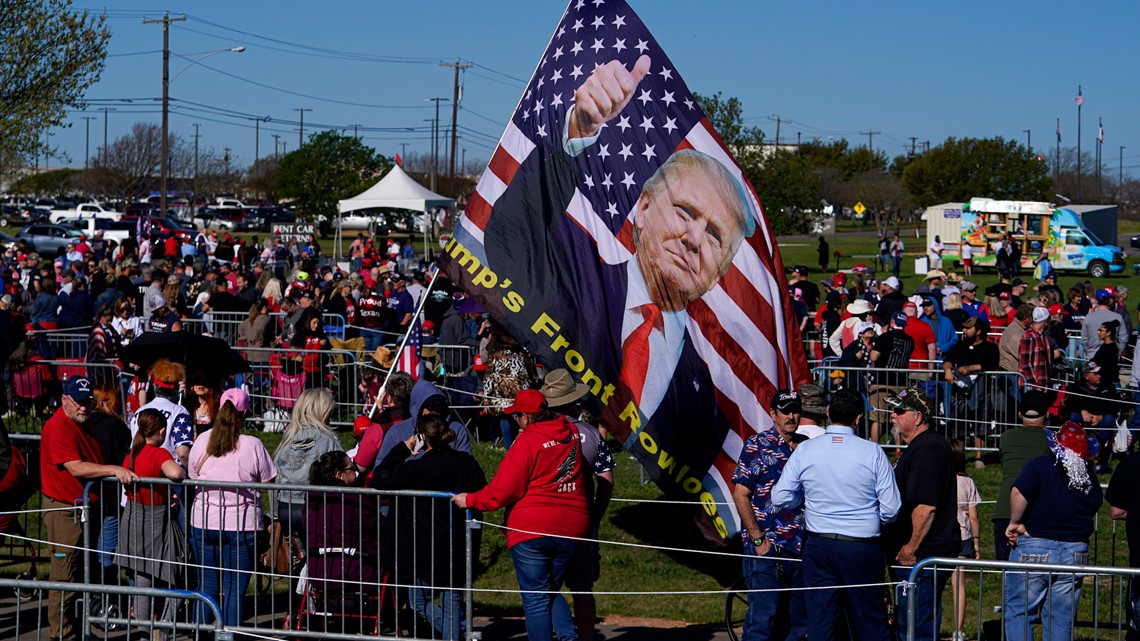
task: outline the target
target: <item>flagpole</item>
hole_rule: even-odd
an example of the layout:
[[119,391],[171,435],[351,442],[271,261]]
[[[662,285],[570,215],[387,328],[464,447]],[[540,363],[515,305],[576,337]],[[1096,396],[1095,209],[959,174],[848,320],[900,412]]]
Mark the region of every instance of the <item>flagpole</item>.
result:
[[418,324],[416,319],[418,319],[427,300],[436,282],[439,275],[438,265],[432,265],[432,277],[423,295],[422,295],[407,331],[404,335],[393,357],[392,366],[388,368],[388,371],[378,392],[368,416],[372,418],[379,404],[385,393],[387,384],[395,370],[401,353],[404,349],[410,337],[412,330],[416,328]]
[[1056,153],[1054,177],[1054,187],[1059,190],[1059,184],[1058,186],[1059,179],[1061,151],[1061,140],[1060,119],[1057,117],[1057,126]]
[[1096,151],[1096,174],[1097,196],[1098,201],[1101,200],[1101,175],[1102,145],[1103,123],[1102,118],[1098,118],[1098,133]]
[[1079,84],[1077,101],[1078,113],[1077,144],[1076,184],[1075,197],[1075,202],[1080,204],[1081,200],[1081,112],[1083,104],[1083,95]]

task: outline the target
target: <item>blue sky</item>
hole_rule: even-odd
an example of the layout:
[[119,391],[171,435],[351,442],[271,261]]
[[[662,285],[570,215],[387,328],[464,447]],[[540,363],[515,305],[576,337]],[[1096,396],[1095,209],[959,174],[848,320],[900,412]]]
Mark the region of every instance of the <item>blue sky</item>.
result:
[[[1002,2],[798,2],[634,0],[631,4],[694,92],[739,97],[749,124],[760,126],[774,140],[776,115],[783,119],[780,141],[835,137],[866,145],[866,131],[877,131],[872,144],[892,156],[905,152],[912,136],[936,146],[948,136],[1002,136],[1024,142],[1029,128],[1034,148],[1050,154],[1056,143],[1056,118],[1061,117],[1062,146],[1075,146],[1077,135],[1075,93],[1083,85],[1083,151],[1094,151],[1098,117],[1105,120],[1104,162],[1115,177],[1122,144],[1126,174],[1140,170],[1140,87],[1134,78],[1140,55],[1140,3]],[[171,130],[192,138],[194,121],[201,123],[202,147],[232,148],[238,166],[254,160],[253,121],[218,116],[217,110],[272,117],[261,129],[260,154],[273,153],[275,132],[294,150],[298,141],[296,108],[305,107],[306,137],[314,125],[361,126],[364,140],[388,156],[401,150],[430,150],[431,96],[452,97],[452,72],[436,62],[459,58],[477,65],[464,73],[459,128],[467,159],[488,157],[566,5],[558,1],[294,2],[215,1],[127,2],[107,7],[112,38],[104,77],[87,95],[100,102],[71,117],[72,128],[55,130],[52,141],[83,166],[85,114],[98,116],[91,124],[91,149],[102,143],[103,117],[98,106],[114,106],[107,123],[112,140],[139,120],[160,120],[162,28],[140,22],[165,11],[190,18],[171,27],[171,51],[195,59],[203,52],[244,45],[246,52],[215,55],[184,71],[172,84]],[[104,4],[76,0],[75,7],[104,11]],[[189,60],[172,56],[171,75],[183,69]],[[191,112],[191,100],[207,111]],[[440,119],[451,118],[445,102]],[[127,97],[132,103],[103,103]]]

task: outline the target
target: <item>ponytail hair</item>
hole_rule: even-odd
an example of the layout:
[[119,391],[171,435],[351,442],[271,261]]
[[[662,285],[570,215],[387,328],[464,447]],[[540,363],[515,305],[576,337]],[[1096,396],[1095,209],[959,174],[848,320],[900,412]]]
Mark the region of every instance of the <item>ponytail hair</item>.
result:
[[436,414],[425,414],[417,419],[416,427],[417,431],[421,434],[428,445],[433,449],[449,444],[455,440],[455,435],[443,418]]
[[167,421],[162,412],[153,408],[148,408],[140,411],[136,417],[137,429],[130,449],[129,470],[134,471],[136,458],[140,454],[148,439],[167,427]]

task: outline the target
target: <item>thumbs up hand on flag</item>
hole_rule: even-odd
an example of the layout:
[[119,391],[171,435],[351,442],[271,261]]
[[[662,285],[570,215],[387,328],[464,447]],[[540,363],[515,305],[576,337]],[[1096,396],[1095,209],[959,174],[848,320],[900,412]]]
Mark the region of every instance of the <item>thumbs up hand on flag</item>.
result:
[[638,84],[647,74],[650,68],[650,57],[642,54],[638,59],[631,70],[627,70],[619,61],[613,60],[597,68],[575,93],[575,106],[569,115],[568,134],[570,139],[595,136],[603,124],[620,113],[632,98]]

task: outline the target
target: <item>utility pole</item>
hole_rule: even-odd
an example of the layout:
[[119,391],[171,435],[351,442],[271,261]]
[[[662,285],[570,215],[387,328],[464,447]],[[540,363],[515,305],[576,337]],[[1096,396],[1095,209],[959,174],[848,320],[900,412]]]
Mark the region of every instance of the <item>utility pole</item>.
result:
[[802,140],[802,132],[797,131],[797,150],[798,152],[798,148],[801,146]]
[[1119,176],[1118,197],[1119,201],[1119,192],[1122,191],[1123,185],[1123,153],[1125,149],[1125,146],[1120,146],[1119,149],[1120,156],[1119,157]]
[[[443,97],[436,97],[426,99],[435,102],[435,117],[433,122],[432,135],[432,145],[433,155],[431,181],[431,187],[432,191],[437,191],[438,162],[439,146],[438,142],[439,122],[439,103],[450,99]],[[452,172],[455,166],[452,163]],[[454,150],[454,137],[453,139],[453,152]]]
[[89,163],[90,155],[89,151],[90,131],[90,121],[95,119],[95,116],[84,116],[82,120],[85,120],[85,161],[84,168],[85,170],[89,168]]
[[466,148],[463,148],[462,151],[462,157],[461,155],[462,161],[461,160],[460,170],[461,172],[465,172],[465,162]]
[[777,115],[778,116],[768,116],[766,119],[770,121],[776,122],[776,127],[775,146],[778,150],[779,145],[781,129],[781,125],[782,121],[781,117]]
[[106,166],[108,158],[107,154],[108,136],[108,120],[107,115],[109,111],[115,111],[115,108],[104,107],[100,109],[104,115],[103,156],[103,165]]
[[923,146],[924,144],[924,153],[928,153],[930,150],[930,141],[928,140],[923,142]]
[[228,186],[228,181],[230,173],[230,156],[231,148],[227,147],[224,147],[224,151],[225,173],[226,177]]
[[167,190],[169,151],[168,120],[169,104],[169,61],[170,57],[169,38],[169,27],[172,22],[186,21],[186,17],[172,18],[167,14],[161,19],[144,19],[142,24],[161,24],[163,32],[162,102],[162,130],[160,175],[160,206],[161,216],[166,216],[167,208]]
[[915,156],[916,150],[917,137],[913,137],[908,138],[911,140],[911,146],[910,155],[912,158]]
[[1022,131],[1027,134],[1027,142],[1026,146],[1030,153],[1032,153],[1031,134],[1031,129],[1027,129]]
[[197,197],[197,182],[199,175],[199,138],[200,136],[199,131],[200,123],[194,123],[193,125],[195,129],[194,140],[194,173],[193,190],[195,198]]
[[270,115],[263,117],[255,117],[250,119],[254,120],[255,124],[255,165],[260,159],[259,149],[260,134],[259,130],[261,121],[269,122],[271,119]]
[[1078,114],[1077,147],[1076,181],[1075,202],[1080,203],[1081,201],[1081,112],[1083,104],[1083,95],[1080,84],[1078,87],[1078,94],[1076,99]]
[[401,150],[401,160],[403,161],[406,157],[406,148],[407,144],[406,142],[402,142],[401,144],[400,142]]
[[358,124],[352,124],[348,126],[354,127],[353,128],[354,132],[354,138],[359,139],[358,129],[360,125]]
[[280,135],[275,133],[276,134],[272,134],[275,144],[274,154],[275,158],[279,158]]
[[878,131],[868,131],[864,132],[859,132],[860,135],[868,135],[868,147],[869,151],[873,154],[873,136],[882,133]]
[[1058,185],[1059,178],[1061,155],[1061,138],[1060,119],[1057,117],[1057,126],[1056,130],[1057,134],[1055,167],[1054,176],[1054,185]]
[[[461,63],[458,59],[453,63],[440,62],[439,65],[445,67],[452,67],[454,71],[451,126],[450,163],[449,176],[454,178],[455,172],[455,166],[457,139],[457,113],[458,103],[461,97],[461,93],[459,81],[459,74],[461,70],[466,70],[474,65],[467,63]],[[437,113],[438,111],[438,101],[437,103]]]
[[307,111],[313,111],[313,108],[294,108],[293,111],[300,112],[300,122],[299,139],[298,150],[303,146],[303,136],[304,130],[303,126],[304,122],[304,113]]

